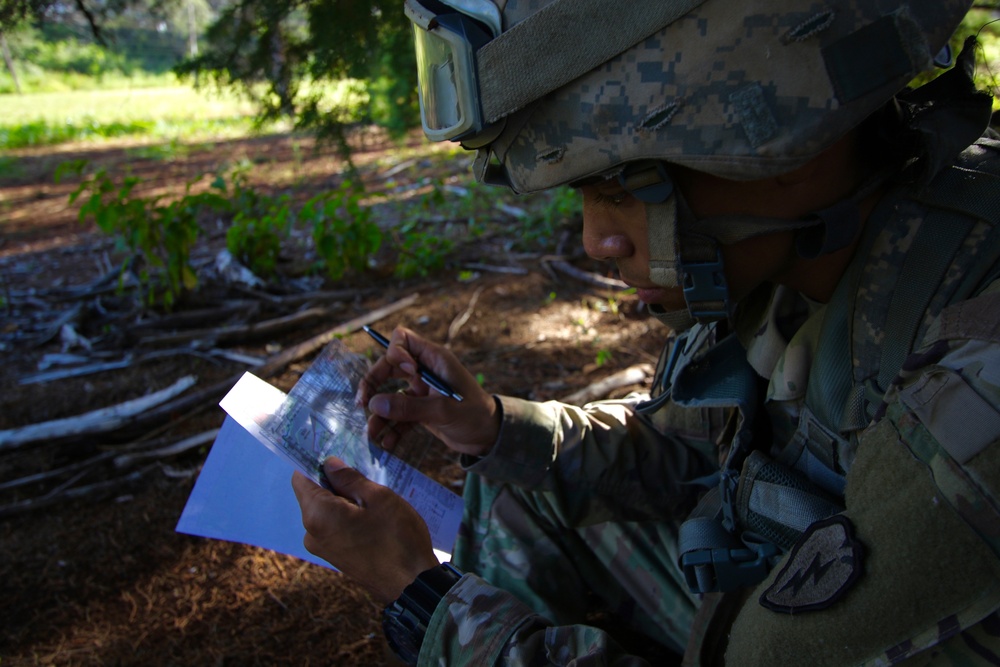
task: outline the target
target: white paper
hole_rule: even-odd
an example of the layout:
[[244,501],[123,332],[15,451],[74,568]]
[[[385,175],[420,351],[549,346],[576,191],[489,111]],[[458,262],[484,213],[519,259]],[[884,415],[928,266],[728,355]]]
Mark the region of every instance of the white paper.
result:
[[[324,483],[319,466],[329,455],[337,456],[371,480],[390,488],[409,502],[426,522],[429,528],[434,549],[451,554],[464,506],[462,498],[389,453],[348,431],[329,428],[301,401],[289,405],[283,392],[247,372],[221,402],[223,409],[261,443],[320,485]],[[277,421],[273,418],[279,415],[283,418]]]
[[331,567],[327,562],[309,553],[302,544],[305,534],[298,505],[290,483],[294,466],[264,447],[247,431],[231,418],[227,416],[211,449],[176,527],[178,532],[209,538],[248,544],[296,557],[315,564]]
[[464,508],[462,498],[367,440],[365,412],[354,403],[357,380],[363,371],[337,342],[328,346],[288,395],[247,372],[220,403],[230,416],[225,420],[177,525],[179,532],[255,545],[330,567],[327,563],[308,553],[301,544],[305,533],[301,523],[301,514],[289,481],[295,468],[319,484],[325,484],[320,463],[333,454],[372,480],[389,487],[413,505],[428,525],[435,553],[442,562],[449,559]]

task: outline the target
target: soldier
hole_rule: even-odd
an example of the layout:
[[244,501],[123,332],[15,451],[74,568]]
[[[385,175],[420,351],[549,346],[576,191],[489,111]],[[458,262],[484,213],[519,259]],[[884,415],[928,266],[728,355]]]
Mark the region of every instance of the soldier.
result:
[[[972,40],[949,71],[917,90],[904,88],[917,73],[951,59],[945,48],[969,1],[804,0],[627,2],[592,0],[406,0],[414,24],[424,127],[429,136],[477,149],[476,177],[527,193],[569,182],[584,193],[584,248],[594,257],[615,259],[623,277],[671,330],[650,396],[576,407],[488,395],[449,351],[401,328],[363,383],[371,434],[390,448],[398,437],[389,424],[422,423],[459,454],[467,469],[466,514],[452,564],[437,565],[423,522],[402,499],[333,459],[325,467],[333,492],[294,477],[310,550],[369,587],[375,600],[387,605],[383,621],[390,644],[411,665],[657,664],[685,653],[686,664],[1000,664],[1000,197],[1000,146],[987,129],[992,98],[974,89]],[[448,380],[466,399],[458,403],[428,388],[415,373],[418,361]],[[408,394],[377,394],[372,389],[391,377],[410,381]]]

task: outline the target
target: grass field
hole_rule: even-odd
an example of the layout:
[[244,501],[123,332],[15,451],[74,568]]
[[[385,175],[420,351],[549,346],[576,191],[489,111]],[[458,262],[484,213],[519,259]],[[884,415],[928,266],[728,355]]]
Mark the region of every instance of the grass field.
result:
[[203,131],[215,135],[225,132],[227,125],[233,131],[245,133],[249,126],[253,108],[248,102],[232,97],[196,90],[189,86],[178,85],[169,87],[15,94],[0,95],[0,149],[11,149],[54,144],[61,142],[137,135],[170,138],[182,133],[189,136]]
[[93,118],[105,122],[145,120],[189,120],[236,117],[252,113],[252,105],[234,98],[196,90],[189,86],[178,85],[172,87],[79,91],[5,95],[0,98],[0,123],[6,126],[28,123],[41,120],[51,123],[73,122],[83,118]]

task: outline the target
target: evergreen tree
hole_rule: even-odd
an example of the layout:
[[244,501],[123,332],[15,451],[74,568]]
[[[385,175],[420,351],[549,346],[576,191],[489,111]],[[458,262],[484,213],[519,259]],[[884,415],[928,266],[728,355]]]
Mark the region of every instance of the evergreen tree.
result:
[[374,0],[366,3],[353,0],[241,0],[223,9],[205,36],[201,53],[178,67],[178,73],[205,77],[217,86],[235,89],[256,101],[260,119],[294,118],[297,126],[316,130],[321,136],[341,137],[343,115],[326,104],[328,88],[347,77],[365,82],[372,100],[364,121],[375,121],[398,131],[412,126],[417,121],[415,66],[409,25],[398,0]]

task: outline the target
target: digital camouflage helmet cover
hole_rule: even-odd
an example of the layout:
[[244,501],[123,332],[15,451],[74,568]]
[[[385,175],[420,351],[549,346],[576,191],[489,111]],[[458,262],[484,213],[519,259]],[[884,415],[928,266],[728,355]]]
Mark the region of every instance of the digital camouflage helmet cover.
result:
[[[971,4],[969,0],[898,1],[888,0],[752,0],[738,3],[715,0],[405,0],[416,36],[422,113],[428,137],[458,141],[477,150],[476,178],[527,193],[601,177],[612,177],[638,162],[668,162],[729,179],[754,180],[789,172],[818,155],[900,92],[915,75],[931,68]],[[684,290],[696,319],[713,319],[729,314],[728,291],[717,287],[722,275],[716,249],[684,242],[686,222],[669,190],[647,199],[654,283],[672,287],[701,275],[703,289]],[[780,221],[754,221],[713,242],[726,243],[780,228]],[[691,324],[690,317],[666,321],[677,329]]]

